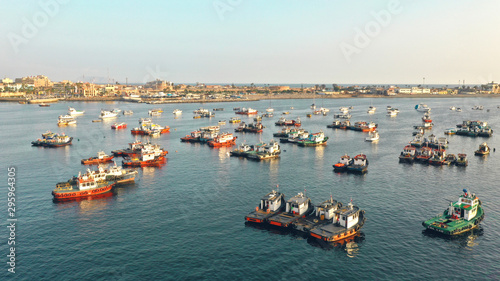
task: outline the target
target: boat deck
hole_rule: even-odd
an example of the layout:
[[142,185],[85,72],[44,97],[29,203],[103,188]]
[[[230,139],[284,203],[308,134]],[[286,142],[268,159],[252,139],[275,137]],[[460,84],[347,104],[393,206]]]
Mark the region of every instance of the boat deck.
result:
[[248,221],[255,222],[263,223],[261,222],[266,222],[268,218],[275,215],[280,212],[271,212],[267,213],[267,212],[260,209],[258,210],[250,213],[244,218]]
[[301,218],[301,216],[299,215],[294,215],[287,212],[283,212],[269,218],[268,220],[270,224],[284,227],[288,227],[291,223]]
[[304,232],[305,233],[309,233],[313,228],[318,227],[322,225],[327,225],[325,224],[331,223],[331,219],[320,220],[315,216],[310,216],[312,217],[301,218],[295,222],[293,223],[293,227],[298,231]]

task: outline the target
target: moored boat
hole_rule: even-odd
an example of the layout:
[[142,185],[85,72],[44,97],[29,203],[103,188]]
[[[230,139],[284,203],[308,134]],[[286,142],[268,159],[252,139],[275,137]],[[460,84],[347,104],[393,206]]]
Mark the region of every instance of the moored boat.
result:
[[346,154],[342,156],[341,155],[339,162],[333,165],[333,167],[335,172],[346,172],[348,167],[348,166],[352,165],[354,160],[349,156]]
[[365,215],[365,211],[361,209],[357,206],[352,205],[352,200],[347,206],[341,207],[335,210],[333,220],[332,218],[331,223],[318,226],[310,231],[310,235],[315,238],[322,240],[326,242],[334,242],[342,240],[355,235],[359,233],[366,220]]
[[109,162],[112,162],[114,157],[113,155],[108,155],[103,151],[99,151],[96,157],[91,157],[87,159],[83,159],[82,158],[81,163],[87,165],[92,165]]
[[329,138],[330,137],[326,137],[322,131],[321,131],[317,133],[313,133],[309,134],[306,138],[299,139],[297,143],[300,146],[315,146],[326,145]]
[[429,163],[429,159],[432,157],[433,153],[432,148],[428,147],[422,147],[418,153],[416,155],[414,160],[418,163],[427,164]]
[[432,111],[430,110],[432,109],[425,104],[421,103],[417,105],[416,104],[415,109],[418,111],[423,112],[427,112]]
[[347,169],[348,172],[352,173],[356,173],[363,174],[367,172],[367,170],[369,163],[366,155],[364,154],[357,154],[353,159],[353,164],[348,166]]
[[365,141],[372,142],[377,142],[379,139],[379,133],[375,130],[370,132],[369,133],[368,137],[365,138]]
[[115,118],[117,117],[117,113],[112,111],[105,110],[101,110],[101,112],[99,118],[102,119],[106,119]]
[[432,165],[438,166],[445,165],[446,155],[446,150],[442,149],[437,149],[433,150],[433,155],[430,159],[429,157],[429,164]]
[[68,114],[72,116],[77,116],[82,115],[86,112],[84,111],[79,111],[74,108],[70,107],[68,107]]
[[70,137],[64,134],[64,133],[60,135],[55,133],[48,132],[44,134],[42,134],[42,139],[39,139],[35,141],[31,142],[32,146],[54,147],[60,147],[70,145],[72,144],[73,137]]
[[279,145],[277,141],[271,140],[270,143],[266,144],[267,143],[261,143],[253,146],[253,152],[255,153],[247,153],[246,155],[248,159],[262,160],[271,159],[280,157],[281,150]]
[[149,118],[141,118],[139,121],[140,127],[133,128],[131,131],[131,134],[136,135],[159,135],[170,132],[170,127],[168,126],[161,126],[157,124],[152,123],[152,120]]
[[314,211],[307,216],[303,217],[292,223],[292,227],[296,230],[304,233],[309,234],[312,229],[331,223],[335,216],[335,212],[342,207],[342,203],[335,201],[331,195],[330,199],[325,201],[318,205],[314,207]]
[[124,129],[127,128],[127,124],[123,122],[119,123],[116,123],[111,126],[111,128],[116,130],[120,129]]
[[229,121],[229,123],[240,123],[241,121],[242,120],[238,117],[231,117]]
[[468,162],[467,155],[463,153],[459,153],[458,155],[457,153],[457,159],[455,163],[456,166],[461,166],[465,167],[468,166]]
[[285,199],[284,194],[273,190],[261,198],[259,206],[258,205],[254,211],[245,216],[245,220],[248,222],[257,223],[267,223],[268,218],[284,210],[285,206]]
[[310,199],[303,193],[299,193],[295,196],[286,201],[285,210],[276,214],[268,219],[269,224],[276,226],[285,228],[290,227],[292,223],[304,216],[306,216],[314,210],[313,206]]
[[448,208],[442,214],[423,222],[422,225],[429,230],[449,236],[458,235],[469,231],[478,227],[480,222],[484,219],[484,211],[482,207],[482,203],[474,193],[470,193],[465,189],[463,189],[463,193],[456,202],[451,202]]
[[245,115],[251,115],[258,114],[258,111],[254,109],[250,108],[243,108],[240,110],[235,112],[236,114]]
[[182,114],[182,110],[177,109],[176,108],[173,112],[174,115],[178,115]]
[[478,150],[475,151],[475,155],[480,156],[484,156],[489,154],[490,153],[490,149],[486,142],[485,142],[481,144],[480,143]]
[[209,141],[208,140],[208,145],[212,147],[226,147],[235,145],[235,144],[237,137],[238,136],[235,136],[231,133],[222,133],[215,137],[213,140]]

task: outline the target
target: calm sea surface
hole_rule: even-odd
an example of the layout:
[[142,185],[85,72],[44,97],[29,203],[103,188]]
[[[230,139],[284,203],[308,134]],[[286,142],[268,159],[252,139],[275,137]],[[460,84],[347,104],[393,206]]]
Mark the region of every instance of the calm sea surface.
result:
[[[315,100],[316,105],[331,109],[329,115],[305,117],[313,100],[272,100],[276,117],[262,121],[267,128],[260,134],[236,133],[239,143],[269,142],[280,127],[273,126],[283,111],[290,111],[289,118],[300,117],[304,128],[314,132],[323,130],[330,139],[326,147],[300,147],[282,143],[281,159],[259,162],[227,156],[231,148],[214,149],[205,145],[181,143],[179,138],[203,126],[216,125],[218,120],[228,120],[234,116],[233,107],[251,107],[263,112],[271,102],[151,105],[116,102],[106,103],[62,102],[47,108],[11,103],[0,103],[0,119],[3,204],[0,237],[0,253],[3,257],[2,279],[9,277],[18,280],[416,280],[498,280],[500,276],[500,256],[499,179],[500,151],[481,159],[472,153],[485,140],[491,148],[500,148],[498,133],[488,139],[450,136],[449,153],[468,153],[470,166],[464,168],[398,164],[398,155],[412,138],[413,126],[420,124],[422,115],[413,108],[422,101],[432,107],[433,133],[442,137],[445,129],[469,119],[487,121],[496,130],[500,130],[500,99],[480,98],[380,99],[359,99]],[[367,219],[362,236],[344,246],[324,247],[302,236],[246,226],[243,217],[257,206],[259,199],[278,185],[287,198],[305,190],[315,204],[331,197],[346,203],[352,198],[354,204],[365,210]],[[169,151],[167,164],[160,168],[140,168],[136,183],[119,187],[107,196],[90,200],[53,203],[51,193],[57,182],[64,181],[86,169],[79,161],[103,150],[107,152],[125,147],[136,138],[129,132],[149,110],[160,107],[165,111],[162,116],[153,118],[158,124],[171,126],[171,132],[153,140]],[[424,233],[421,222],[443,211],[451,200],[456,200],[464,188],[476,193],[483,203],[486,217],[479,230],[458,239],[445,239]],[[7,170],[11,165],[17,168],[16,213],[18,220],[16,232],[16,274],[7,272]],[[365,142],[365,133],[326,128],[340,106],[353,106],[352,121],[373,121],[379,124],[380,140],[377,144]],[[364,152],[370,161],[369,172],[363,176],[333,173],[332,166],[345,152],[352,156]],[[29,144],[47,130],[62,132],[74,137],[73,146],[52,149],[33,147]],[[113,121],[92,124],[102,108],[116,108],[135,111],[133,116],[121,116],[117,119],[128,124],[128,130],[110,130]],[[74,127],[59,128],[56,124],[58,115],[66,113],[68,106],[87,111]],[[212,119],[193,119],[193,110],[200,108],[225,108]],[[395,118],[387,117],[385,109],[389,104],[402,112]],[[365,113],[371,104],[378,108],[373,116]],[[222,130],[233,132],[236,125],[227,123]],[[184,113],[175,119],[171,111],[178,108]],[[486,109],[479,111],[470,109],[475,105],[484,105]],[[449,110],[450,106],[462,107],[462,113]],[[251,122],[251,117],[242,117],[244,121]]]

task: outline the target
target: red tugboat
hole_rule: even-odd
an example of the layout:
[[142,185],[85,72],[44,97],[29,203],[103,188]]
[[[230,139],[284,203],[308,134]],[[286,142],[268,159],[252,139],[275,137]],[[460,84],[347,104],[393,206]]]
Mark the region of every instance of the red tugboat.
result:
[[54,196],[54,200],[59,200],[72,199],[82,197],[90,196],[105,193],[110,191],[115,183],[114,181],[106,181],[106,174],[100,168],[98,171],[94,171],[88,170],[83,176],[81,173],[76,177],[74,177],[66,182],[59,183],[56,185],[56,189],[52,191],[52,195]]
[[129,148],[117,150],[112,151],[113,155],[116,156],[129,156],[133,154],[137,154],[141,152],[140,151],[143,145],[142,142],[138,141],[131,143],[129,143]]
[[166,163],[166,157],[162,156],[155,156],[154,153],[145,153],[143,154],[142,154],[138,157],[129,157],[125,158],[122,162],[123,166],[138,167],[158,167],[165,163]]
[[420,151],[415,157],[415,162],[427,164],[429,163],[429,159],[431,158],[433,153],[431,148],[429,147],[422,147]]
[[123,123],[116,123],[111,126],[111,128],[116,130],[120,129],[124,129],[127,128],[127,124],[122,122]]
[[87,165],[94,165],[102,163],[111,162],[113,161],[114,156],[110,156],[105,153],[104,151],[99,151],[101,152],[98,152],[96,157],[92,157],[87,159],[82,159],[81,162],[82,164]]
[[430,165],[440,166],[445,164],[446,154],[446,150],[442,149],[436,149],[433,151],[433,155],[428,161]]
[[208,141],[208,145],[212,147],[227,147],[235,145],[235,142],[237,138],[237,136],[233,136],[233,134],[231,133],[224,133],[220,135],[219,135],[212,140],[210,141]]

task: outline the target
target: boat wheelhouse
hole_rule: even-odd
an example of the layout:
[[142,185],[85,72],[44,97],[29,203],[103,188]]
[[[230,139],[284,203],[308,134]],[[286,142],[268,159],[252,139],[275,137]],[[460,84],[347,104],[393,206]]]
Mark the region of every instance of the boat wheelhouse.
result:
[[484,211],[482,207],[482,203],[474,193],[470,193],[465,189],[463,189],[463,193],[456,202],[451,202],[448,208],[442,214],[423,222],[422,225],[429,230],[449,236],[457,235],[469,231],[478,227],[480,222],[484,219]]
[[346,154],[342,156],[341,155],[339,162],[333,165],[334,171],[337,172],[346,172],[348,167],[348,166],[352,165],[354,160],[348,155]]
[[305,138],[301,139],[297,142],[299,146],[315,146],[326,145],[329,138],[325,136],[323,132],[321,131],[317,133],[314,133],[310,134]]
[[461,166],[465,167],[468,166],[468,162],[467,155],[463,153],[459,153],[458,155],[457,153],[457,159],[455,163],[456,166]]
[[292,223],[292,227],[296,230],[302,232],[306,234],[310,234],[311,229],[326,224],[331,223],[335,216],[335,212],[342,207],[342,203],[336,201],[331,196],[329,200],[325,201],[318,205],[314,207],[314,211],[307,216],[303,217]]
[[429,163],[429,159],[432,157],[433,153],[432,148],[428,147],[422,147],[418,153],[417,151],[417,153],[414,160],[418,163],[428,164]]
[[284,211],[277,214],[269,218],[268,220],[270,224],[276,226],[285,228],[290,227],[292,223],[302,217],[307,215],[313,211],[314,209],[309,198],[303,193],[299,193],[295,196],[286,201],[286,206]]
[[246,222],[260,223],[266,223],[269,218],[274,215],[284,210],[285,204],[285,196],[281,193],[273,190],[261,198],[259,206],[257,206],[255,210],[246,216],[245,217]]
[[484,156],[489,154],[490,153],[490,149],[486,142],[485,142],[481,144],[480,143],[478,150],[475,151],[475,155],[480,156]]
[[442,149],[437,149],[433,150],[433,155],[429,160],[429,164],[431,165],[440,166],[446,164],[445,162],[446,158],[446,150]]

